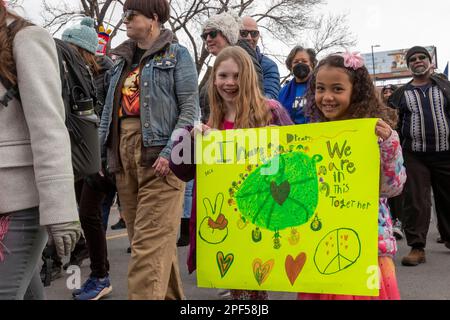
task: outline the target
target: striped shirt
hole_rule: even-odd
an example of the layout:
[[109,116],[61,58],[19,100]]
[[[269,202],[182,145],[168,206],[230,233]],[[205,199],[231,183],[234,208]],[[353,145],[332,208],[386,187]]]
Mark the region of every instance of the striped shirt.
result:
[[406,90],[400,106],[401,130],[403,141],[402,145],[405,150],[415,152],[443,152],[450,151],[450,114],[448,102],[443,93],[438,86],[432,84],[422,87],[416,87],[409,84]]

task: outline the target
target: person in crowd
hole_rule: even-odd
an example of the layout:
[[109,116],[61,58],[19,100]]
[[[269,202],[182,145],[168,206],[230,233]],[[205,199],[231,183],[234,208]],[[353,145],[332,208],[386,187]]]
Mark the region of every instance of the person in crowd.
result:
[[[79,214],[91,264],[91,273],[89,277],[80,289],[73,291],[72,294],[75,300],[98,300],[108,295],[112,292],[112,288],[109,276],[109,262],[107,256],[107,250],[106,235],[103,227],[102,216],[102,203],[107,193],[114,191],[115,187],[113,182],[107,179],[107,177],[98,173],[79,180],[75,183],[75,187],[79,209]],[[62,35],[62,40],[72,46],[76,51],[89,69],[92,76],[85,80],[95,84],[96,99],[95,111],[101,118],[107,87],[106,73],[112,66],[112,62],[108,57],[96,58],[96,52],[98,44],[98,35],[94,25],[94,19],[85,17],[78,25],[65,29]]]
[[308,83],[313,71],[317,64],[316,52],[312,49],[306,49],[301,46],[296,46],[290,52],[286,60],[286,66],[288,70],[290,70],[294,77],[281,89],[278,99],[286,110],[287,110],[295,124],[303,124],[308,123],[308,119],[305,116],[304,109],[306,105],[306,96],[308,87]]
[[56,46],[50,34],[42,28],[33,25],[9,9],[0,0],[0,188],[0,300],[44,299],[45,295],[38,271],[38,263],[49,236],[59,257],[68,256],[74,248],[81,234],[81,228],[78,219],[74,187],[74,177],[71,159],[70,141],[65,122],[65,113],[62,97]]
[[[225,48],[229,46],[238,46],[244,49],[251,58],[257,73],[259,86],[262,91],[264,87],[263,84],[264,78],[262,69],[258,59],[256,51],[252,47],[248,41],[239,39],[239,35],[241,24],[241,19],[233,12],[225,12],[220,14],[211,16],[204,24],[201,37],[205,43],[207,51],[212,55],[216,57]],[[207,81],[199,88],[200,96],[201,119],[204,124],[209,120],[210,109],[208,97],[208,90],[209,84]]]
[[450,129],[449,125],[450,121],[449,105],[450,97],[450,82],[435,75],[431,56],[427,49],[416,45],[407,51],[406,60],[413,77],[412,81],[397,90],[391,97],[389,101],[390,105],[398,110],[400,118],[399,129],[401,135],[408,177],[404,193],[403,222],[404,230],[407,242],[411,249],[410,253],[402,259],[402,264],[406,266],[415,266],[426,262],[425,250],[431,215],[431,187],[433,191],[439,232],[446,247],[450,249],[450,195],[448,191],[450,187]]
[[116,184],[121,203],[122,215],[126,224],[132,251],[128,273],[128,296],[130,300],[180,300],[185,298],[180,276],[176,243],[183,203],[185,184],[172,173],[169,167],[169,161],[173,144],[171,137],[175,130],[191,125],[200,118],[200,112],[198,98],[198,81],[196,67],[187,49],[177,43],[173,33],[163,26],[170,19],[170,5],[167,0],[126,0],[123,7],[123,18],[129,39],[111,52],[117,57],[116,64],[112,72],[110,86],[102,116],[100,128],[100,142],[107,149],[108,171],[116,175]]
[[[263,96],[259,88],[256,72],[253,63],[245,50],[236,46],[231,46],[222,50],[215,61],[210,78],[208,92],[211,105],[211,113],[208,123],[190,130],[192,137],[196,130],[205,133],[209,130],[214,129],[223,130],[253,128],[264,127],[272,125],[284,126],[293,124],[288,114],[277,101],[268,99]],[[191,237],[188,264],[189,272],[194,272],[196,268],[196,196],[194,190],[194,198],[191,219]],[[189,181],[195,177],[195,164],[184,163],[177,165],[171,160],[171,169],[182,180]],[[243,299],[262,300],[268,298],[267,292],[231,290],[231,298],[236,299]],[[172,154],[173,158],[180,155]]]
[[189,246],[190,240],[190,231],[189,227],[191,215],[192,207],[193,195],[194,181],[192,180],[186,183],[186,189],[184,198],[183,213],[181,221],[180,230],[180,235],[177,244],[178,247],[184,247]]
[[[240,29],[242,22],[240,18],[233,12],[225,12],[214,16],[208,19],[203,26],[202,35],[207,50],[211,55],[216,56],[225,48],[231,46],[238,46],[244,49],[251,58],[257,73],[260,88],[263,88],[264,78],[260,57],[250,41],[249,43],[246,39],[240,39]],[[208,91],[209,83],[205,81],[205,84],[199,88],[200,96],[201,120],[204,124],[209,121],[210,109]],[[186,207],[184,213],[185,218],[181,220],[181,235],[184,240],[179,242],[180,245],[187,243],[186,236],[188,233],[188,221],[186,217],[188,217],[189,208]],[[192,186],[192,181],[187,187],[187,192],[185,196],[185,204],[189,205],[192,201],[192,193],[190,189]]]
[[245,40],[249,43],[252,49],[256,51],[256,54],[258,61],[262,68],[263,76],[264,93],[267,98],[277,100],[279,96],[280,88],[281,90],[280,81],[280,75],[278,67],[276,63],[268,57],[266,55],[262,54],[258,44],[260,37],[260,33],[257,22],[253,18],[249,16],[242,17],[242,25],[240,31],[240,39]]
[[383,87],[381,90],[381,97],[383,102],[387,105],[388,105],[388,101],[389,99],[392,95],[398,88],[396,85],[389,84],[384,86]]
[[[401,217],[401,213],[403,206],[403,195],[398,195],[400,196],[388,199],[388,203],[390,208],[391,215],[394,223],[393,228],[394,235],[398,241],[404,238],[404,235],[402,229]],[[387,84],[381,88],[381,98],[384,104],[389,106],[388,101],[392,94],[399,88],[396,86],[391,84]],[[396,129],[398,128],[398,124],[395,128]]]
[[[393,258],[397,249],[395,238],[393,234],[391,217],[387,203],[387,199],[396,196],[402,192],[406,177],[398,134],[392,128],[397,122],[397,116],[396,112],[382,103],[376,91],[363,59],[357,54],[346,53],[330,55],[320,62],[313,75],[308,93],[308,102],[305,114],[314,122],[325,122],[364,118],[380,118],[375,129],[379,144],[381,160],[380,195],[378,221],[378,261],[380,273],[380,295],[374,299],[385,300],[399,300],[400,296],[395,273],[395,266]],[[297,297],[301,300],[350,300],[369,299],[365,297],[300,293]]]

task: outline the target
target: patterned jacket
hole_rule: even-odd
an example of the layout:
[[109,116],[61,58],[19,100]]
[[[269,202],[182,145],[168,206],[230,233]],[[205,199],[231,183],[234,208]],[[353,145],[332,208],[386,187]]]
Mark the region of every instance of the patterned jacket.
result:
[[390,98],[388,103],[390,107],[397,109],[399,114],[399,129],[403,150],[411,152],[423,153],[450,152],[450,130],[448,126],[450,119],[449,102],[450,104],[450,82],[435,75],[430,75],[430,87],[425,90],[413,86],[412,81],[396,90]]
[[406,180],[406,171],[403,165],[403,156],[399,137],[396,131],[392,131],[391,137],[383,142],[380,142],[381,171],[380,184],[379,218],[378,216],[379,235],[378,244],[379,252],[379,256],[388,256],[393,257],[397,251],[397,247],[395,238],[393,234],[393,225],[389,208],[387,203],[387,199],[397,196],[403,191],[403,187]]

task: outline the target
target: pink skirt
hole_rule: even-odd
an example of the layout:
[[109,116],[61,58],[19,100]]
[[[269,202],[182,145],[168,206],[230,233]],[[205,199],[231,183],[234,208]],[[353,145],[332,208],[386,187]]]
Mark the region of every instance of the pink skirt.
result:
[[298,293],[298,300],[400,300],[400,295],[396,278],[395,265],[393,259],[389,257],[379,257],[379,266],[381,271],[380,288],[380,295],[377,297],[364,297],[358,296],[338,295],[320,294],[316,294]]

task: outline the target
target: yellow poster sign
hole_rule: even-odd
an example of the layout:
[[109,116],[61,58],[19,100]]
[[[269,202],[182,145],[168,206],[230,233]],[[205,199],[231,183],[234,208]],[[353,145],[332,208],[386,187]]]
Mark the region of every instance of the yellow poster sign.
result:
[[197,274],[199,287],[214,288],[378,296],[378,212],[380,161],[379,148],[375,131],[376,119],[367,119],[296,126],[244,130],[216,131],[198,140],[196,152],[197,176]]

